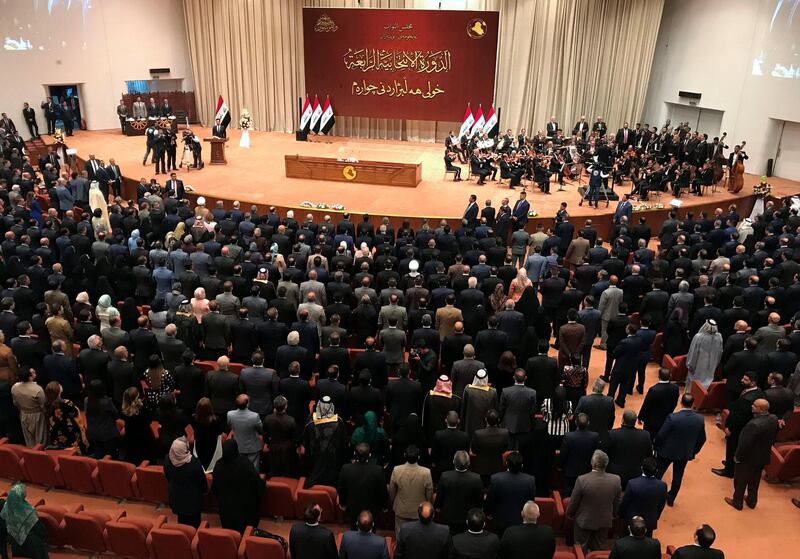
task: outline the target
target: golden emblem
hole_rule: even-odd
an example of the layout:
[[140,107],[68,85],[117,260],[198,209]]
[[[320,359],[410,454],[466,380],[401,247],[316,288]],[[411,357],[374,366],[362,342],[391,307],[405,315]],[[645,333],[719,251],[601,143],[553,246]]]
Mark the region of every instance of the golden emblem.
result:
[[338,27],[332,19],[324,12],[319,18],[316,23],[314,27],[314,31],[320,33],[331,33],[337,31]]
[[171,127],[171,123],[169,119],[167,118],[161,118],[156,121],[156,125],[158,128],[165,129],[170,129]]
[[484,20],[479,18],[475,18],[470,21],[467,26],[467,35],[471,38],[476,39],[480,39],[484,37],[487,31],[487,25]]
[[132,121],[129,121],[132,128],[136,130],[143,130],[147,128],[147,123],[145,120],[141,119],[137,119]]
[[343,168],[342,173],[345,179],[349,180],[353,180],[356,178],[357,174],[356,168],[351,165],[348,165]]

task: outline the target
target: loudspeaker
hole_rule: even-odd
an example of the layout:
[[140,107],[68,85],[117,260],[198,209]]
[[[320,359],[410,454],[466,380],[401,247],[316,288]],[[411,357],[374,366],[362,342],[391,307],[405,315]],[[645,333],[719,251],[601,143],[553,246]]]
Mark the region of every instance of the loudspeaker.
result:
[[700,99],[702,94],[700,93],[683,91],[679,91],[678,96],[681,98],[685,98],[689,99],[698,100]]
[[774,166],[774,159],[770,158],[767,162],[766,172],[766,176],[770,178],[773,174]]
[[151,68],[149,71],[151,75],[169,74],[170,72],[170,68]]
[[303,130],[296,130],[296,141],[307,141],[308,133],[307,131]]

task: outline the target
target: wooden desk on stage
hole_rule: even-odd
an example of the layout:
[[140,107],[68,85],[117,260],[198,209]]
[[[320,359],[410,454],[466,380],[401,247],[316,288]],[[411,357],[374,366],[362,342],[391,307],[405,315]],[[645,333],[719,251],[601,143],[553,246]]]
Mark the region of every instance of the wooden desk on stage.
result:
[[409,164],[388,162],[362,161],[355,162],[339,161],[335,158],[313,157],[297,155],[285,155],[285,167],[286,177],[319,180],[324,180],[409,187],[415,188],[421,181],[421,163]]

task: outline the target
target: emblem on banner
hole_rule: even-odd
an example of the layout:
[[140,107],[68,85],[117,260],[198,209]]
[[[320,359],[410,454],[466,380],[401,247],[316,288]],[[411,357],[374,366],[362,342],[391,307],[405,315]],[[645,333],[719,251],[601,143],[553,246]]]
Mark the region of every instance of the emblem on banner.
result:
[[487,28],[487,24],[484,20],[479,18],[474,19],[470,20],[467,26],[467,35],[471,38],[475,39],[479,39],[483,38],[486,34]]
[[348,180],[353,180],[355,179],[357,175],[357,171],[356,170],[352,165],[347,165],[349,166],[344,167],[342,171],[344,178]]
[[327,14],[323,13],[319,18],[316,23],[314,27],[314,31],[320,33],[331,33],[337,31],[338,27],[335,23]]

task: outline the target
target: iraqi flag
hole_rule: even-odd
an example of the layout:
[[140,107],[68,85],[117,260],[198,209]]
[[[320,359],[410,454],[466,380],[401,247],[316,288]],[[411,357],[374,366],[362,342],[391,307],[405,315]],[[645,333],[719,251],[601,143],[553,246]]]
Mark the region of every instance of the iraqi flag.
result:
[[499,132],[499,124],[493,105],[492,105],[489,112],[484,125],[483,126],[483,132],[486,133],[489,137],[494,138]]
[[479,108],[473,126],[472,126],[470,135],[473,136],[478,133],[482,132],[485,121],[481,106],[479,104]]
[[461,127],[459,133],[459,138],[460,138],[466,135],[469,136],[474,120],[473,114],[469,103],[468,102],[464,115]]
[[229,109],[226,103],[221,95],[218,98],[216,109],[215,118],[220,120],[220,124],[224,127],[227,128],[231,121],[231,117]]
[[302,131],[308,132],[310,127],[309,126],[310,121],[313,110],[307,94],[306,95],[302,110],[299,128]]
[[315,133],[319,133],[319,125],[321,116],[323,112],[318,100],[318,98],[315,94],[315,98],[313,106],[313,111],[311,116],[310,125],[311,130]]
[[326,100],[324,105],[320,119],[320,125],[319,123],[320,132],[327,135],[335,123],[335,119],[334,112],[332,106],[330,102],[329,96],[326,96]]

